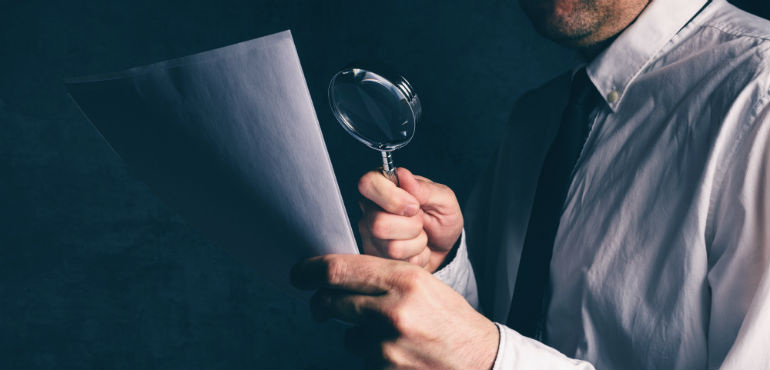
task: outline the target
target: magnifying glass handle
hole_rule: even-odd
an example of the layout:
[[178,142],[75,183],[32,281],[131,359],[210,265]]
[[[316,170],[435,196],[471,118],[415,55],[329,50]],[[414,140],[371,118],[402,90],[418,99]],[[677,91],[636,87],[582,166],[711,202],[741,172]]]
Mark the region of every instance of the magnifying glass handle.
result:
[[393,164],[392,156],[390,151],[381,151],[383,164],[382,167],[382,174],[397,186],[399,186],[398,178],[396,172],[396,168]]

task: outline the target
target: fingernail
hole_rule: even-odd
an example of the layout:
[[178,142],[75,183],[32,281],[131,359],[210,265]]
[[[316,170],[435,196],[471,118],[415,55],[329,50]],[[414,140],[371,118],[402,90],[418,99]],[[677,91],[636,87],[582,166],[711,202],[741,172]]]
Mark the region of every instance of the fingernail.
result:
[[414,203],[409,203],[405,208],[403,215],[409,217],[413,216],[417,213],[419,209],[419,205]]

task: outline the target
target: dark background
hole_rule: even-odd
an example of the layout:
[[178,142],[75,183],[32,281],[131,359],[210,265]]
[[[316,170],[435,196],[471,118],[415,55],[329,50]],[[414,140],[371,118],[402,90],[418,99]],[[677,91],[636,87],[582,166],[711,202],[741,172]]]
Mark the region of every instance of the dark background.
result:
[[[291,28],[344,198],[355,223],[356,178],[379,164],[379,155],[347,136],[332,117],[325,96],[329,77],[351,60],[380,60],[397,67],[416,87],[425,111],[412,144],[394,154],[396,163],[454,188],[462,203],[477,173],[492,154],[515,97],[575,63],[574,54],[538,37],[513,1],[326,1],[268,0],[172,1],[1,1],[0,6],[0,368],[352,368],[359,363],[341,350],[342,327],[336,323],[313,324],[306,307],[261,281],[256,272],[203,238],[131,174],[67,97],[62,78],[114,71],[223,46]],[[748,1],[743,5],[767,17],[767,1]]]

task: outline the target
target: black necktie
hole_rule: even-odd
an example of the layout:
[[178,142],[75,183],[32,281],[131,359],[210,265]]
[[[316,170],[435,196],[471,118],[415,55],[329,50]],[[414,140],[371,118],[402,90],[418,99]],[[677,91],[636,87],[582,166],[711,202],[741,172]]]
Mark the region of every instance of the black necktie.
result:
[[554,242],[567,192],[572,179],[572,171],[578,159],[589,130],[589,115],[599,102],[600,97],[583,68],[574,75],[568,103],[563,112],[560,127],[550,147],[540,173],[532,209],[523,247],[510,311],[507,324],[523,335],[534,338],[539,337],[544,321],[546,306],[544,299],[549,280],[549,270]]

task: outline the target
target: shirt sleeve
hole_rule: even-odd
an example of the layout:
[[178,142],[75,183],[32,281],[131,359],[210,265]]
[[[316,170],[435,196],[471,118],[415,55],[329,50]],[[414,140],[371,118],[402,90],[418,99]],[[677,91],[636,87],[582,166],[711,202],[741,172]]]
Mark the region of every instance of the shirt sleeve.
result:
[[435,277],[452,288],[465,298],[472,307],[477,310],[479,309],[479,301],[476,281],[473,270],[468,255],[466,242],[465,231],[463,230],[458,248],[452,260],[441,269],[433,274]]
[[583,361],[569,358],[558,351],[536,340],[524,336],[502,324],[496,323],[500,334],[500,340],[497,355],[492,370],[515,369],[547,369],[551,370],[558,369],[589,370],[594,368],[590,363]]
[[[512,369],[572,369],[577,370],[594,369],[591,364],[583,361],[568,358],[556,350],[535,340],[528,338],[501,324],[495,323],[499,330],[500,340],[493,370]],[[465,235],[463,231],[459,245],[453,260],[433,275],[451,287],[465,298],[474,308],[478,310],[478,295],[476,282],[472,266],[468,257]]]
[[708,367],[727,369],[770,368],[770,352],[767,347],[770,342],[770,104],[765,104],[752,119],[742,120],[750,123],[746,125],[744,134],[732,151],[733,155],[724,162],[725,169],[716,174],[723,181],[712,193],[712,209],[709,215],[712,222],[711,243],[709,247],[709,269],[707,279],[711,292],[708,328]]

